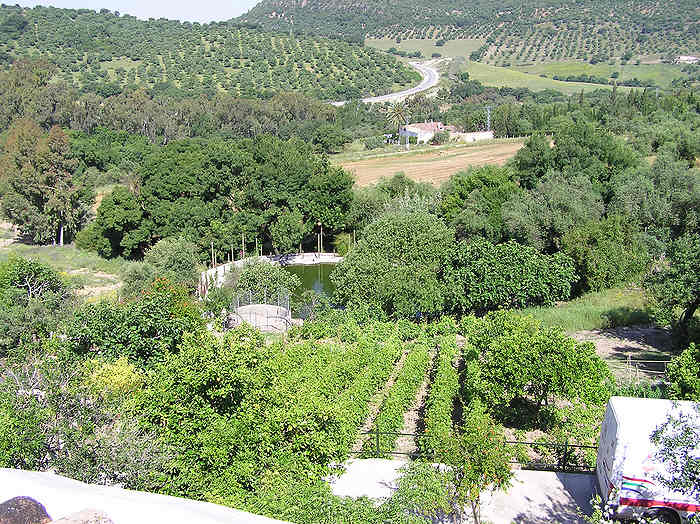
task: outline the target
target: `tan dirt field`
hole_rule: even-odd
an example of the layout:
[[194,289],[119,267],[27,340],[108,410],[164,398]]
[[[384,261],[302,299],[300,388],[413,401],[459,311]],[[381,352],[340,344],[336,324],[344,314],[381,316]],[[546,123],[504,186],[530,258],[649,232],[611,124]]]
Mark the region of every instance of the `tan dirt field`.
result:
[[435,185],[439,185],[456,173],[472,166],[481,166],[489,164],[503,165],[523,147],[523,141],[502,143],[492,143],[479,146],[464,146],[452,148],[445,150],[429,151],[422,153],[400,153],[361,160],[340,162],[341,166],[355,175],[357,186],[365,186],[373,184],[383,177],[391,177],[397,173],[402,172],[411,179],[422,182],[429,182]]

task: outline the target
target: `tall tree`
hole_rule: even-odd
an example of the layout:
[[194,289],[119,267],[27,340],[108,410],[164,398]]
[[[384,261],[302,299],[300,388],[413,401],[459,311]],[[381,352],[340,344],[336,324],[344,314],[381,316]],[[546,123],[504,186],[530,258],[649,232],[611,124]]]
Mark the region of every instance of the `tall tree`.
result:
[[22,235],[39,244],[62,244],[75,235],[87,219],[90,207],[94,200],[94,193],[75,174],[77,162],[70,157],[70,149],[67,136],[60,128],[54,127],[46,135],[33,121],[24,119],[12,125],[9,131],[4,155],[0,158],[1,180],[3,189],[0,204],[1,211],[19,230]]
[[689,336],[690,326],[696,312],[700,307],[700,238],[696,235],[688,234],[673,242],[668,253],[668,266],[650,277],[647,283],[647,289],[654,301],[657,311],[657,317],[661,320],[673,324],[682,339],[687,340]]

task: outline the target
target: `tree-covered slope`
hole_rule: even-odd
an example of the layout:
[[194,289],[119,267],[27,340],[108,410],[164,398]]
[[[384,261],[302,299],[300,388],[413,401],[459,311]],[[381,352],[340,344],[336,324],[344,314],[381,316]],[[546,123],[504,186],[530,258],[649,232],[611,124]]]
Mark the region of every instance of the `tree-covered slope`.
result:
[[184,95],[211,94],[223,89],[236,96],[262,96],[277,91],[301,91],[321,98],[338,99],[367,95],[382,94],[417,81],[418,75],[389,55],[345,41],[306,37],[294,38],[287,34],[271,33],[228,22],[200,25],[162,19],[143,21],[107,11],[73,10],[39,7],[27,9],[2,5],[0,9],[0,66],[7,67],[13,60],[23,57],[43,57],[57,65],[59,77],[84,89],[106,95],[113,94],[131,85],[162,91],[180,92]]
[[700,8],[695,0],[524,0],[352,0],[264,0],[240,19],[269,28],[288,30],[292,26],[297,30],[326,35],[340,34],[352,38],[372,37],[453,39],[458,38],[484,39],[487,45],[477,54],[480,58],[496,53],[516,56],[547,59],[621,56],[628,52],[635,55],[687,53],[699,50]]

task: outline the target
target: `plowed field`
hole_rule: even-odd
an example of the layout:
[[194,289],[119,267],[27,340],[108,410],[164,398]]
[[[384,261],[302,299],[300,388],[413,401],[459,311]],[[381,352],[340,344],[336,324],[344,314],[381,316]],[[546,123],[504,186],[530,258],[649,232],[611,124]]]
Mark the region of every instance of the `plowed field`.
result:
[[466,169],[471,166],[480,166],[488,164],[504,165],[524,145],[522,140],[504,142],[492,142],[482,145],[471,145],[457,146],[446,149],[416,153],[410,152],[380,155],[356,161],[340,161],[340,165],[354,174],[357,186],[367,186],[375,183],[382,177],[390,177],[397,173],[402,172],[413,180],[439,185],[455,173]]

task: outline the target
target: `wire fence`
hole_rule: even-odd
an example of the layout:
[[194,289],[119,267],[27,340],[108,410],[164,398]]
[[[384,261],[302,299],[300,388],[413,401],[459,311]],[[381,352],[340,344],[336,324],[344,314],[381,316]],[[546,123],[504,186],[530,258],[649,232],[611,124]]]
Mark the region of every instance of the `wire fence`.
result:
[[607,362],[610,368],[620,380],[629,385],[636,385],[643,382],[656,381],[664,381],[667,374],[669,364],[672,360],[642,360],[632,359],[629,355],[625,361]]
[[[598,447],[592,445],[574,444],[567,442],[541,442],[508,440],[504,442],[512,449],[513,457],[511,464],[524,469],[563,472],[582,472],[591,473],[595,471],[595,461]],[[386,458],[390,456],[408,456],[412,458],[437,459],[438,453],[430,449],[427,443],[428,436],[424,434],[389,432],[373,430],[360,433],[369,438],[362,450],[351,451],[350,455],[356,455],[362,458]],[[387,449],[383,446],[384,442],[394,442],[396,437],[413,437],[416,444],[417,449],[409,452],[392,449]],[[390,437],[385,440],[381,437]]]

